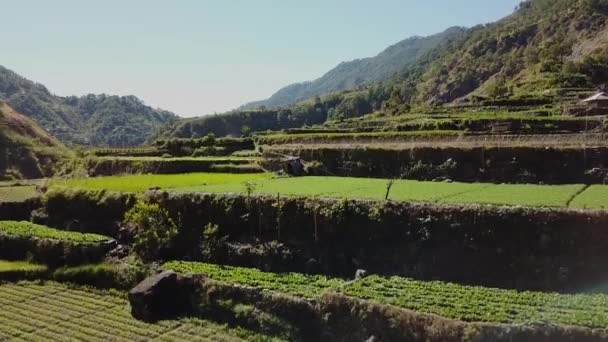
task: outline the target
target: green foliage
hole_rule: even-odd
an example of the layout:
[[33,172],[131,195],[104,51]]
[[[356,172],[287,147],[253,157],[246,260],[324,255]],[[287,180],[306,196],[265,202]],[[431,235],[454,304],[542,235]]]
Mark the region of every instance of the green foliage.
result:
[[59,97],[54,95],[43,86],[26,79],[3,67],[0,67],[0,93],[2,98],[19,112],[31,118],[56,137],[65,142],[90,145],[130,146],[142,144],[150,134],[164,125],[173,122],[177,119],[175,115],[167,111],[154,109],[146,105],[137,98],[133,96],[88,95],[80,97]]
[[107,241],[111,238],[105,236],[94,234],[88,234],[59,230],[40,225],[35,224],[28,222],[0,221],[0,234],[4,235],[30,238],[49,239],[82,244],[95,244],[101,242]]
[[142,175],[120,176],[58,180],[53,180],[49,183],[51,188],[76,188],[94,190],[103,190],[127,192],[143,192],[153,187],[158,187],[164,189],[190,187],[199,185],[232,184],[242,187],[242,183],[249,180],[257,180],[271,177],[271,175],[266,173],[252,174],[207,173],[206,173],[192,173],[188,174],[166,175]]
[[170,269],[178,272],[190,274],[203,274],[215,280],[255,287],[260,287],[267,290],[282,292],[307,298],[316,298],[325,290],[338,287],[343,284],[343,281],[338,279],[332,279],[319,275],[306,275],[295,273],[277,273],[263,272],[256,269],[228,266],[223,266],[203,263],[180,261],[170,261],[161,266],[165,269]]
[[[577,195],[584,185],[533,185],[474,183],[449,183],[405,180],[395,180],[390,189],[388,199],[396,201],[417,201],[447,203],[474,203],[500,205],[513,205],[551,207],[566,207],[572,198]],[[291,178],[277,178],[255,181],[255,187],[251,193],[273,195],[280,193],[285,196],[316,196],[330,198],[352,198],[382,200],[386,197],[387,180],[383,179],[355,178],[347,177],[323,177],[310,176]],[[194,191],[220,193],[234,192],[247,193],[241,184],[226,183],[213,185],[174,189],[176,191]],[[598,208],[599,202],[589,203],[588,208]],[[449,162],[443,167],[449,167]],[[607,186],[598,186],[602,189]]]
[[0,274],[8,272],[33,272],[46,271],[47,267],[44,265],[37,264],[26,261],[12,261],[0,260]]
[[608,185],[592,185],[584,191],[575,197],[573,199],[570,205],[571,207],[576,208],[587,209],[591,208],[600,209],[608,209]]
[[[464,29],[458,28],[450,28],[443,32],[426,37],[412,37],[399,42],[389,47],[375,57],[359,59],[342,63],[328,72],[320,78],[311,82],[297,83],[282,88],[266,100],[251,103],[243,106],[250,109],[263,105],[268,107],[287,106],[309,98],[325,94],[358,88],[374,82],[386,80],[402,69],[416,62],[420,56],[446,41]],[[379,109],[382,102],[377,100],[384,96],[377,93],[371,97],[370,104]]]
[[385,303],[425,313],[437,314],[444,317],[466,321],[501,323],[528,323],[540,321],[547,321],[552,323],[601,328],[608,324],[608,296],[601,294],[570,295],[538,292],[520,292],[513,290],[467,286],[442,282],[427,282],[398,277],[388,277],[372,276],[349,282],[338,279],[329,279],[319,275],[312,276],[294,273],[284,273],[280,274],[260,271],[256,269],[226,266],[180,261],[171,261],[164,264],[162,268],[184,273],[195,273],[202,274],[221,282],[262,288],[262,289],[314,299],[320,297],[322,293],[329,291],[339,292],[352,297]]
[[142,322],[133,318],[128,308],[129,304],[124,293],[114,290],[101,290],[93,288],[52,282],[21,282],[0,284],[0,296],[3,306],[0,328],[0,338],[8,340],[13,340],[26,335],[28,340],[45,340],[56,341],[75,340],[98,341],[137,341],[158,339],[172,341],[192,341],[203,340],[234,341],[239,340],[262,341],[276,341],[273,337],[242,328],[235,328],[194,317],[151,323]]
[[163,250],[166,250],[172,247],[173,240],[177,233],[177,226],[170,217],[166,209],[161,208],[158,204],[150,204],[139,200],[125,215],[125,222],[132,224],[134,228],[135,240],[133,246],[134,251],[143,259],[148,260],[154,259],[161,255]]
[[29,199],[33,198],[37,196],[36,186],[8,186],[6,187],[0,187],[0,203],[5,202],[22,202]]

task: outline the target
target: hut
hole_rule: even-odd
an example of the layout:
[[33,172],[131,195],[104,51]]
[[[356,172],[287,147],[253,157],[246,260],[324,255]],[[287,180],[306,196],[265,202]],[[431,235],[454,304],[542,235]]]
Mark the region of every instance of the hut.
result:
[[586,114],[591,115],[604,115],[608,114],[608,93],[600,92],[588,98],[581,101],[581,103],[586,105],[587,109]]

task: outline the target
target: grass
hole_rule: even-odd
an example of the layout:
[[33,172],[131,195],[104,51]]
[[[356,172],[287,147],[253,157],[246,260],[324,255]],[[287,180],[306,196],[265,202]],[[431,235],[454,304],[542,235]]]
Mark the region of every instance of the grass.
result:
[[226,156],[219,156],[197,157],[174,157],[168,158],[148,156],[103,156],[101,157],[97,157],[98,159],[109,160],[118,160],[141,161],[194,161],[192,162],[201,161],[216,161],[220,162],[225,161],[249,161],[253,162],[258,160],[260,158],[250,157]]
[[22,237],[31,237],[43,239],[50,239],[76,243],[96,243],[109,240],[111,238],[101,235],[66,231],[55,229],[40,225],[35,224],[28,222],[4,221],[0,221],[0,234],[4,235]]
[[0,260],[0,273],[11,272],[33,272],[44,271],[48,268],[44,265],[35,264],[27,261],[12,261]]
[[[473,203],[497,205],[511,205],[553,207],[566,207],[571,198],[573,198],[585,185],[529,185],[507,184],[469,183],[448,183],[405,180],[396,180],[389,194],[389,199],[397,201],[415,201],[445,203]],[[388,180],[379,179],[342,177],[300,177],[296,178],[270,178],[252,182],[255,186],[255,193],[264,194],[278,194],[289,196],[314,196],[334,198],[364,199],[383,200],[385,197]],[[246,193],[245,184],[236,182],[228,184],[218,184],[172,189],[179,192],[186,192],[190,191],[220,193],[229,192]],[[599,200],[595,202],[587,201],[587,208],[596,208],[607,203]],[[608,194],[608,186],[600,186]]]
[[579,195],[574,198],[570,205],[571,207],[584,209],[589,208],[608,209],[608,186],[604,185],[592,185],[584,191]]
[[478,203],[504,205],[538,206],[551,207],[565,207],[571,198],[584,188],[584,185],[552,185],[548,186],[544,185],[520,184],[499,184],[485,187],[473,191],[469,191],[456,196],[447,198],[445,202],[472,203]]
[[352,297],[370,300],[463,321],[498,323],[528,323],[546,321],[554,323],[597,328],[605,328],[608,324],[608,296],[603,294],[579,294],[575,295],[539,292],[521,292],[501,289],[460,285],[435,281],[428,282],[399,277],[386,277],[372,276],[356,281],[348,281],[293,273],[279,274],[248,268],[221,266],[194,262],[172,261],[164,264],[163,268],[183,273],[201,273],[221,282],[258,287],[272,291],[285,293],[311,299],[317,298],[325,291],[333,291],[342,293]]
[[[144,175],[120,176],[52,181],[52,186],[72,187],[96,190],[102,189],[126,192],[142,192],[152,187],[157,187],[177,192],[246,193],[246,181],[254,185],[254,193],[291,196],[384,200],[388,179],[341,177],[274,177],[270,174],[195,173],[176,175]],[[407,180],[396,180],[389,194],[389,199],[396,201],[415,201],[445,203],[473,203],[493,205],[514,205],[538,207],[555,207],[566,208],[571,201],[571,206],[577,208],[606,208],[608,201],[608,186],[593,186],[578,196],[584,185],[536,185],[476,183],[449,183]]]
[[37,195],[35,186],[7,186],[5,187],[0,187],[0,203],[5,202],[22,202],[28,199],[36,197]]
[[167,175],[141,175],[117,176],[60,180],[51,180],[50,186],[80,188],[98,190],[106,190],[126,192],[143,192],[152,187],[158,187],[163,189],[201,186],[219,184],[241,183],[250,180],[259,180],[271,177],[271,175],[263,173],[253,174],[210,173],[188,173],[190,174]]
[[246,340],[272,341],[277,339],[240,328],[231,328],[227,326],[196,318],[188,318],[160,321],[152,324],[136,320],[131,316],[128,302],[124,294],[113,290],[102,291],[85,287],[70,286],[52,282],[22,282],[14,284],[0,284],[0,340],[31,340],[60,341],[77,340],[98,342],[107,341],[240,341]]

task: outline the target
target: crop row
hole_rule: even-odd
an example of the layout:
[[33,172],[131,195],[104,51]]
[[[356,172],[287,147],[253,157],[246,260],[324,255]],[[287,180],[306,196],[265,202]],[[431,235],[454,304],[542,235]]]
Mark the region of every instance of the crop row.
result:
[[355,298],[366,299],[426,313],[436,314],[445,317],[464,321],[502,323],[526,323],[548,321],[553,323],[591,327],[606,327],[608,323],[608,296],[601,294],[581,294],[575,295],[539,292],[520,292],[513,290],[467,286],[441,282],[427,282],[398,277],[386,277],[372,276],[354,281],[347,281],[316,276],[290,273],[278,274],[245,268],[221,266],[194,262],[172,261],[162,265],[166,269],[171,269],[178,272],[204,274],[213,279],[224,282],[262,288],[267,290],[285,293],[306,298],[315,298],[325,291],[339,292]]
[[[608,186],[600,185],[593,186],[587,189],[582,184],[566,185],[502,184],[480,183],[450,183],[406,180],[395,180],[388,193],[388,199],[398,201],[412,201],[446,203],[472,203],[498,205],[512,205],[550,207],[594,208],[599,209],[608,207]],[[293,196],[383,200],[386,196],[389,180],[383,179],[340,177],[300,177],[298,178],[270,178],[249,182],[249,188],[254,193]],[[240,193],[246,193],[248,189],[244,182],[232,182],[234,183],[214,184],[171,189],[174,191],[183,192]]]
[[608,185],[595,185],[588,188],[581,184],[564,185],[509,184],[442,182],[399,180],[392,182],[387,179],[341,177],[273,177],[269,174],[194,173],[175,175],[135,175],[63,180],[52,181],[52,186],[78,188],[89,190],[106,190],[124,192],[141,192],[154,187],[177,192],[241,193],[266,194],[289,196],[384,200],[387,194],[387,185],[392,184],[388,193],[388,200],[403,201],[449,203],[476,203],[480,204],[551,207],[565,207],[595,209],[608,208]]
[[115,291],[103,291],[86,288],[80,288],[48,282],[44,284],[22,282],[17,284],[0,284],[0,340],[8,339],[15,340],[47,340],[62,341],[75,340],[98,341],[132,341],[139,340],[162,341],[239,341],[260,336],[242,329],[234,330],[221,325],[195,318],[170,321],[161,321],[153,324],[137,321],[130,316],[128,303],[123,295]]
[[9,186],[7,187],[0,187],[0,203],[5,202],[22,202],[28,199],[32,198],[36,196],[36,186]]
[[67,231],[55,229],[40,225],[35,224],[28,222],[4,221],[0,221],[0,235],[5,235],[13,237],[18,237],[48,239],[77,243],[96,243],[109,240],[108,237],[100,235]]

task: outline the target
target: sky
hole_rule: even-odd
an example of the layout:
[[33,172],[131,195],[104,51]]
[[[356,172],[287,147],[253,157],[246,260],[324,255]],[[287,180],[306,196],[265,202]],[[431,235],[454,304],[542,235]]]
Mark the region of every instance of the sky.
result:
[[511,13],[520,0],[244,0],[113,0],[95,1],[73,0],[0,0],[0,6],[4,14],[0,20],[2,48],[0,64],[32,80],[45,85],[52,92],[61,96],[97,93],[138,96],[148,105],[169,110],[186,117],[224,112],[248,102],[267,98],[280,88],[291,83],[316,79],[341,62],[376,55],[388,46],[413,35],[431,35],[452,26],[470,26],[494,21]]

